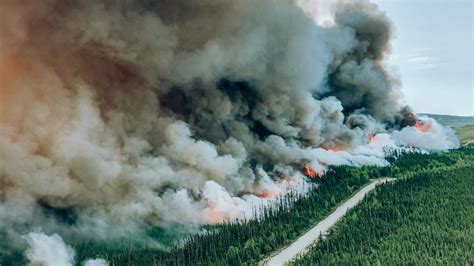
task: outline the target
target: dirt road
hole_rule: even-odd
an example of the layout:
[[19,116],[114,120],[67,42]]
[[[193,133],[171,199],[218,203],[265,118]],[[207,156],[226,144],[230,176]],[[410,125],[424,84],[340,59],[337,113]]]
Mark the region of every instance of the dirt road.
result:
[[325,235],[334,224],[347,213],[348,210],[358,204],[368,192],[374,189],[376,185],[382,183],[393,180],[392,178],[384,178],[382,179],[377,179],[373,181],[368,185],[363,188],[353,196],[341,205],[325,219],[320,222],[290,245],[286,248],[280,251],[275,255],[265,260],[261,264],[273,266],[276,265],[283,265],[293,259],[299,254],[305,253],[311,245],[316,242],[321,234]]

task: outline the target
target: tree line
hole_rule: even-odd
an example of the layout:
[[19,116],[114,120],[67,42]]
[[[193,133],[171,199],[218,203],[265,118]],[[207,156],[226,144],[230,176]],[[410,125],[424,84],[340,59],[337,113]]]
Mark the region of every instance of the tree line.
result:
[[[409,166],[410,178],[405,178],[397,182],[380,186],[342,219],[327,237],[323,238],[304,256],[295,261],[291,265],[342,265],[351,264],[366,265],[370,264],[385,265],[413,264],[436,265],[474,265],[474,192],[474,167],[473,146],[449,153],[431,155],[426,158],[418,155],[406,157],[396,164]],[[419,168],[421,162],[427,165],[426,169]]]
[[[414,176],[418,173],[441,172],[445,169],[452,170],[462,164],[471,164],[474,157],[474,144],[451,152],[426,154],[416,151],[409,152],[393,151],[388,156],[389,166],[381,167],[368,166],[360,167],[341,166],[335,167],[330,167],[323,178],[313,180],[309,192],[304,195],[293,193],[277,198],[274,204],[254,211],[260,213],[257,218],[247,221],[232,221],[219,225],[211,225],[200,228],[198,233],[193,233],[181,240],[175,241],[176,236],[170,235],[168,229],[158,228],[151,228],[145,237],[153,239],[164,245],[160,247],[137,241],[119,239],[114,241],[104,241],[92,240],[73,243],[78,264],[88,258],[98,257],[106,259],[112,265],[229,265],[252,264],[256,263],[264,257],[277,249],[289,244],[315,224],[326,217],[341,202],[348,198],[373,178],[389,176],[403,178]],[[19,252],[7,256],[0,254],[0,265],[10,265],[14,262],[26,262]],[[384,213],[387,217],[397,217],[405,214],[398,209]],[[413,190],[407,187],[405,191],[400,189],[400,196],[404,194],[411,195]],[[377,201],[379,205],[383,199]]]

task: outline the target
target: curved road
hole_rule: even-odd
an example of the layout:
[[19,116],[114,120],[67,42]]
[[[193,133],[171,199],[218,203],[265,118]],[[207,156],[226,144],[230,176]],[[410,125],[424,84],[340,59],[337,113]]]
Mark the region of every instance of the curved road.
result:
[[324,219],[286,248],[280,251],[275,255],[263,261],[263,264],[272,266],[277,265],[283,265],[293,259],[299,254],[305,253],[311,245],[317,241],[320,235],[325,235],[334,224],[347,213],[348,210],[358,204],[368,192],[374,189],[376,185],[382,183],[393,180],[393,178],[383,178],[381,179],[377,179],[373,181],[368,185],[363,188],[353,196],[341,205],[332,213],[328,217]]

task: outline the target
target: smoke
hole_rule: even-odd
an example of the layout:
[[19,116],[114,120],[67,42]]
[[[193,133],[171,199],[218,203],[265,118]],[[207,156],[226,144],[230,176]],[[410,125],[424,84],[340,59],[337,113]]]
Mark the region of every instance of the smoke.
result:
[[84,266],[106,266],[109,264],[103,259],[90,259],[86,261],[85,262]]
[[[422,119],[431,126],[422,133],[414,129],[416,118],[403,103],[398,78],[384,68],[383,58],[389,51],[393,27],[385,14],[366,1],[351,3],[339,2],[326,6],[329,23],[320,23],[322,14],[312,13],[303,1],[204,0],[196,1],[102,0],[83,2],[64,0],[26,1],[2,0],[0,6],[0,226],[9,244],[0,248],[21,246],[19,236],[39,227],[47,233],[57,232],[70,241],[94,238],[130,237],[150,226],[191,225],[220,222],[226,219],[251,218],[254,204],[265,204],[269,197],[286,193],[291,187],[305,181],[300,167],[305,163],[321,175],[328,165],[385,165],[383,148],[407,145],[428,149],[450,149],[458,145],[449,132],[431,120]],[[57,241],[53,234],[50,240],[35,236],[30,242]]]
[[436,151],[451,149],[457,148],[460,144],[454,132],[451,128],[443,127],[433,119],[428,117],[419,117],[419,119],[414,126],[406,127],[398,131],[399,130],[393,132],[393,137],[397,144],[412,147],[416,147],[427,150]]
[[49,236],[42,233],[37,232],[33,232],[28,234],[25,238],[28,243],[29,248],[26,252],[26,256],[30,262],[30,265],[58,266],[62,266],[73,265],[75,253],[71,247],[67,246],[59,235],[55,234]]
[[[26,251],[26,257],[30,263],[29,265],[56,266],[70,266],[75,265],[74,259],[75,255],[75,251],[69,246],[65,244],[63,240],[59,235],[55,234],[49,236],[41,232],[31,232],[24,237],[29,247]],[[90,259],[85,261],[84,266],[106,266],[109,264],[103,259]]]

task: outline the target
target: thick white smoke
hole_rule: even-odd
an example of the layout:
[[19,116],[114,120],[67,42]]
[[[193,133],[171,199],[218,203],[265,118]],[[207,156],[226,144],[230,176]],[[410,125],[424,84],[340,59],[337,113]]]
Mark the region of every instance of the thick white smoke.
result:
[[73,265],[75,253],[73,249],[65,244],[63,240],[59,235],[55,234],[49,236],[39,232],[34,232],[28,234],[25,238],[30,248],[26,252],[26,256],[29,261],[31,265],[56,266],[64,266]]
[[[41,232],[31,232],[24,237],[29,247],[26,251],[26,257],[29,261],[30,265],[45,266],[70,266],[75,265],[74,259],[75,255],[75,251],[70,246],[66,245],[61,237],[57,234],[53,234],[49,236]],[[85,261],[84,266],[106,266],[109,264],[103,259],[90,259]]]
[[0,6],[0,231],[5,232],[8,245],[0,244],[0,249],[20,245],[20,235],[39,227],[47,233],[57,232],[70,242],[92,237],[103,238],[136,235],[145,228],[158,225],[214,223],[236,218],[251,218],[254,204],[265,204],[266,198],[284,193],[305,179],[300,169],[305,163],[320,175],[328,165],[385,165],[383,147],[406,145],[429,149],[455,148],[457,144],[448,131],[431,120],[421,120],[427,128],[420,131],[414,129],[416,117],[402,104],[398,80],[382,66],[383,59],[389,48],[392,26],[385,14],[366,1],[336,3],[327,8],[331,23],[320,23],[319,15],[305,8],[305,1],[281,0],[215,0],[193,1],[104,0],[81,2],[65,0],[26,1],[2,0]]
[[84,266],[107,266],[108,264],[106,260],[102,259],[90,259],[85,261]]
[[393,138],[398,145],[421,148],[422,149],[432,151],[437,151],[457,148],[459,145],[459,141],[451,128],[444,127],[431,118],[427,117],[419,117],[419,119],[414,126],[406,127],[400,130],[393,131]]

